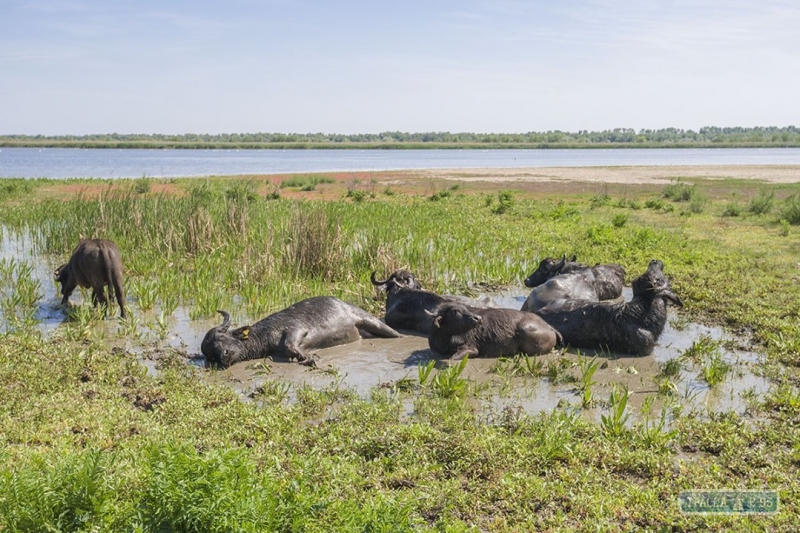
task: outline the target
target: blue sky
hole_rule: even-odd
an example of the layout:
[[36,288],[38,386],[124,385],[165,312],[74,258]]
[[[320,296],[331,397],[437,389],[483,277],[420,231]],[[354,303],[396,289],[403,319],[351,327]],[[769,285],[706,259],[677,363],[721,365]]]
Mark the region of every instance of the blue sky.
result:
[[696,129],[703,126],[800,126],[800,2],[789,0],[722,0],[668,1],[648,0],[476,1],[334,2],[291,0],[168,1],[2,0],[0,14],[0,134],[296,132],[356,133],[394,130],[500,132],[601,130],[620,127]]

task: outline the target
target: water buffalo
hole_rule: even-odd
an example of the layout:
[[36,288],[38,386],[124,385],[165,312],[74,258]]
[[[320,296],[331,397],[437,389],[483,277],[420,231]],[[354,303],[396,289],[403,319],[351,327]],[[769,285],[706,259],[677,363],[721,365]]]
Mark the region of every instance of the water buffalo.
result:
[[457,360],[469,355],[476,355],[480,357],[509,357],[519,353],[534,355],[547,353],[562,341],[560,334],[535,314],[508,309],[485,308],[471,309],[461,303],[449,302],[442,304],[434,313],[428,312],[433,318],[432,328],[428,338],[430,349],[434,352]]
[[621,296],[624,281],[625,271],[621,266],[616,264],[596,265],[591,267],[575,262],[575,256],[568,262],[565,254],[562,259],[547,258],[541,261],[538,268],[525,281],[526,286],[534,288],[521,310],[534,312],[554,301],[561,299],[576,299],[594,301],[599,301],[615,299]]
[[558,300],[538,310],[537,314],[561,333],[565,342],[572,346],[582,348],[607,348],[617,352],[635,355],[647,355],[652,351],[656,341],[664,328],[667,316],[667,300],[682,307],[681,299],[669,289],[669,282],[663,273],[663,261],[653,259],[649,264],[647,271],[633,282],[633,298],[628,302],[613,301],[601,302],[582,300]]
[[68,262],[58,267],[54,274],[57,282],[61,283],[62,305],[66,305],[70,296],[77,286],[93,289],[92,300],[95,307],[98,303],[107,304],[108,300],[105,293],[105,286],[108,285],[109,299],[115,295],[120,308],[121,317],[126,318],[124,298],[121,253],[116,244],[109,240],[98,239],[82,240],[73,252]]
[[229,331],[231,322],[230,315],[224,311],[217,311],[224,317],[222,324],[209,330],[202,341],[201,350],[207,366],[221,366],[226,368],[239,361],[266,357],[272,354],[281,355],[309,366],[315,366],[313,355],[308,351],[353,342],[363,337],[381,337],[394,338],[403,336],[362,309],[332,297],[320,296],[300,301],[249,326],[245,326]]
[[430,332],[433,319],[425,311],[432,311],[439,305],[451,299],[444,297],[423,289],[412,273],[406,270],[396,270],[384,281],[377,280],[373,271],[370,277],[372,284],[386,291],[387,295],[385,321],[390,327],[411,330],[426,334]]

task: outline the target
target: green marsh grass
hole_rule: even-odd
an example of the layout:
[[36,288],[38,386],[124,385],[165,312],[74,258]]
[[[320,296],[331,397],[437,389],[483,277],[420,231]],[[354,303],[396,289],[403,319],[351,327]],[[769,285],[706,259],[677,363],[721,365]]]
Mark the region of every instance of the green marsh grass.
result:
[[[569,409],[509,418],[509,424],[486,424],[460,393],[436,394],[431,383],[438,378],[443,391],[472,389],[461,373],[430,367],[418,386],[358,398],[337,380],[322,390],[298,388],[295,400],[275,391],[258,402],[243,402],[232,389],[202,379],[203,371],[174,356],[159,364],[158,376],[150,376],[134,354],[107,347],[115,342],[134,342],[145,322],[115,323],[121,337],[102,338],[103,315],[89,305],[73,307],[72,318],[45,339],[29,324],[2,334],[0,350],[0,524],[10,531],[78,530],[83,531],[464,531],[585,530],[601,522],[610,530],[649,529],[748,531],[757,528],[791,532],[800,512],[797,365],[800,336],[796,310],[800,289],[792,281],[799,258],[793,239],[779,236],[768,217],[738,217],[720,222],[721,203],[689,217],[659,209],[631,210],[623,228],[610,225],[618,198],[592,208],[588,197],[529,198],[517,193],[514,207],[498,218],[482,196],[457,194],[437,203],[405,193],[361,202],[272,200],[233,193],[235,179],[177,182],[184,195],[106,191],[98,197],[2,203],[0,223],[15,231],[30,231],[33,247],[54,264],[65,259],[81,236],[106,236],[121,245],[132,306],[141,280],[157,280],[154,313],[163,312],[165,322],[177,306],[191,307],[206,297],[200,317],[214,315],[216,302],[228,306],[236,319],[256,318],[305,297],[331,293],[380,314],[368,273],[408,265],[432,291],[459,292],[469,284],[520,285],[533,258],[573,253],[586,262],[619,262],[632,277],[642,273],[651,258],[660,258],[685,306],[680,316],[747,330],[766,353],[763,368],[780,381],[764,400],[757,419],[730,413],[670,413],[631,424],[627,390],[614,389],[599,424]],[[779,489],[782,505],[777,515],[757,517],[695,517],[681,514],[674,503],[680,490],[731,487]],[[556,384],[574,380],[571,360],[563,356],[534,370]],[[338,249],[302,256],[295,243],[309,235]],[[701,340],[681,362],[697,365],[714,350],[713,342]],[[656,399],[684,404],[680,393]],[[310,220],[304,229],[292,225],[299,215]]]
[[800,225],[800,194],[793,194],[786,198],[783,204],[781,212],[781,219],[792,225]]
[[753,214],[758,215],[764,215],[769,213],[772,209],[774,204],[775,196],[774,190],[769,191],[761,190],[757,196],[751,200],[748,206],[748,211]]

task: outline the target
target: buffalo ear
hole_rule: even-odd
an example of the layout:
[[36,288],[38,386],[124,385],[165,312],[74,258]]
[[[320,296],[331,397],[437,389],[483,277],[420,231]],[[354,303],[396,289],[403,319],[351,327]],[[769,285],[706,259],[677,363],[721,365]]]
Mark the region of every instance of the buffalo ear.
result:
[[250,328],[249,326],[244,326],[231,332],[231,335],[235,338],[239,340],[246,340],[249,338]]
[[441,319],[441,315],[438,315],[434,318],[433,323],[434,327],[438,328],[442,327],[440,325]]

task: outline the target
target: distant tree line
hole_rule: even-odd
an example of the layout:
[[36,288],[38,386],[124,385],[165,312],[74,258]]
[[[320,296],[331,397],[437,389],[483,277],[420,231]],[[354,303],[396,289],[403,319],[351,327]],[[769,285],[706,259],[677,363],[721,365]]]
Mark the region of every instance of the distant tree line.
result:
[[703,127],[697,131],[674,128],[636,130],[625,128],[597,131],[580,130],[576,132],[555,131],[519,133],[473,133],[427,132],[415,133],[392,131],[373,134],[280,133],[173,134],[107,134],[47,136],[41,135],[0,135],[0,142],[4,146],[77,144],[130,146],[141,145],[234,145],[238,146],[257,145],[286,145],[309,144],[313,145],[362,144],[371,147],[390,147],[395,144],[416,146],[428,144],[445,145],[550,145],[674,145],[679,146],[702,145],[765,145],[800,146],[800,127]]

